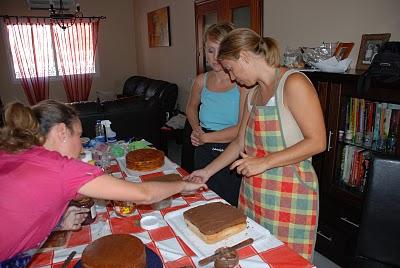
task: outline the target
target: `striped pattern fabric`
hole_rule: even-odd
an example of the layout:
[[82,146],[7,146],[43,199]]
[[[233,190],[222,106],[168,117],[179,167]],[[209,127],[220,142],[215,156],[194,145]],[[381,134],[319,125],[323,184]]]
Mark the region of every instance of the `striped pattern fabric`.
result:
[[[251,218],[266,228],[274,235],[305,258],[311,260],[315,243],[317,224],[318,202],[318,181],[310,161],[306,160],[295,164],[271,169],[254,177],[243,178],[239,200],[239,207]],[[245,150],[248,155],[261,157],[266,156],[270,152],[276,152],[285,149],[285,144],[281,129],[278,110],[276,106],[254,106],[250,116],[245,135]]]

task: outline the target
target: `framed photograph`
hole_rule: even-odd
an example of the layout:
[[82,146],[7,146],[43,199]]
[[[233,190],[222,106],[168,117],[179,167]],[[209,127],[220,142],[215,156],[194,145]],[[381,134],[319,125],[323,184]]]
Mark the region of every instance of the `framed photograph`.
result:
[[349,43],[346,43],[340,42],[337,46],[334,53],[334,56],[336,56],[338,60],[342,60],[347,58],[349,55],[351,51],[354,46],[354,44],[353,42]]
[[356,69],[367,70],[372,61],[373,57],[374,57],[385,42],[389,41],[391,34],[389,33],[385,33],[381,34],[363,34],[362,37],[359,52],[356,68]]
[[148,27],[148,31],[149,47],[165,47],[170,46],[170,41],[169,18],[169,7],[166,7],[147,13]]

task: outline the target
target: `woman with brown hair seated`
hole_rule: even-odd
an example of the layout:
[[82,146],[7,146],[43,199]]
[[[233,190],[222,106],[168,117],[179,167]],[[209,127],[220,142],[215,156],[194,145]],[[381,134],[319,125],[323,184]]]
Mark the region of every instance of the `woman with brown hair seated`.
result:
[[[7,259],[18,260],[20,255],[25,260],[24,265],[29,261],[34,249],[40,247],[60,220],[70,201],[75,198],[78,193],[87,196],[100,199],[130,201],[140,204],[150,204],[164,199],[179,192],[191,192],[208,186],[201,184],[181,181],[169,182],[157,182],[133,183],[104,174],[101,168],[83,162],[77,159],[82,149],[80,138],[82,131],[81,123],[75,110],[71,107],[53,100],[46,100],[30,108],[20,103],[13,103],[7,106],[5,112],[5,126],[0,131],[0,227],[0,267],[7,266]],[[82,220],[78,218],[75,225],[79,226]]]

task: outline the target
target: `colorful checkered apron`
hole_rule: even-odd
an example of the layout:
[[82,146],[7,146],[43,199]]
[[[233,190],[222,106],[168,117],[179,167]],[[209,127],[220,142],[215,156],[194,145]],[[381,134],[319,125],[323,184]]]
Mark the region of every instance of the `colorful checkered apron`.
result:
[[[252,177],[244,177],[242,181],[239,200],[239,207],[244,210],[245,214],[266,228],[274,235],[308,260],[312,259],[315,242],[317,226],[318,200],[318,180],[310,160],[306,160],[299,163],[271,169]],[[245,150],[248,155],[262,157],[271,152],[281,151],[286,148],[281,126],[280,118],[277,106],[253,106],[248,123],[245,136]]]

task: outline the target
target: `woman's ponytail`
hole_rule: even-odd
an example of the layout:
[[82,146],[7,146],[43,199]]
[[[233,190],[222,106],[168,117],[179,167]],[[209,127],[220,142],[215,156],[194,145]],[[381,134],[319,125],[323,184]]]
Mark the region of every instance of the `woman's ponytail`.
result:
[[35,145],[41,145],[45,139],[39,134],[39,123],[34,114],[31,108],[22,104],[18,102],[14,102],[7,105],[5,109],[4,122],[4,127],[0,131],[1,134],[0,139],[0,150],[4,150],[10,152],[15,152],[30,148]]

